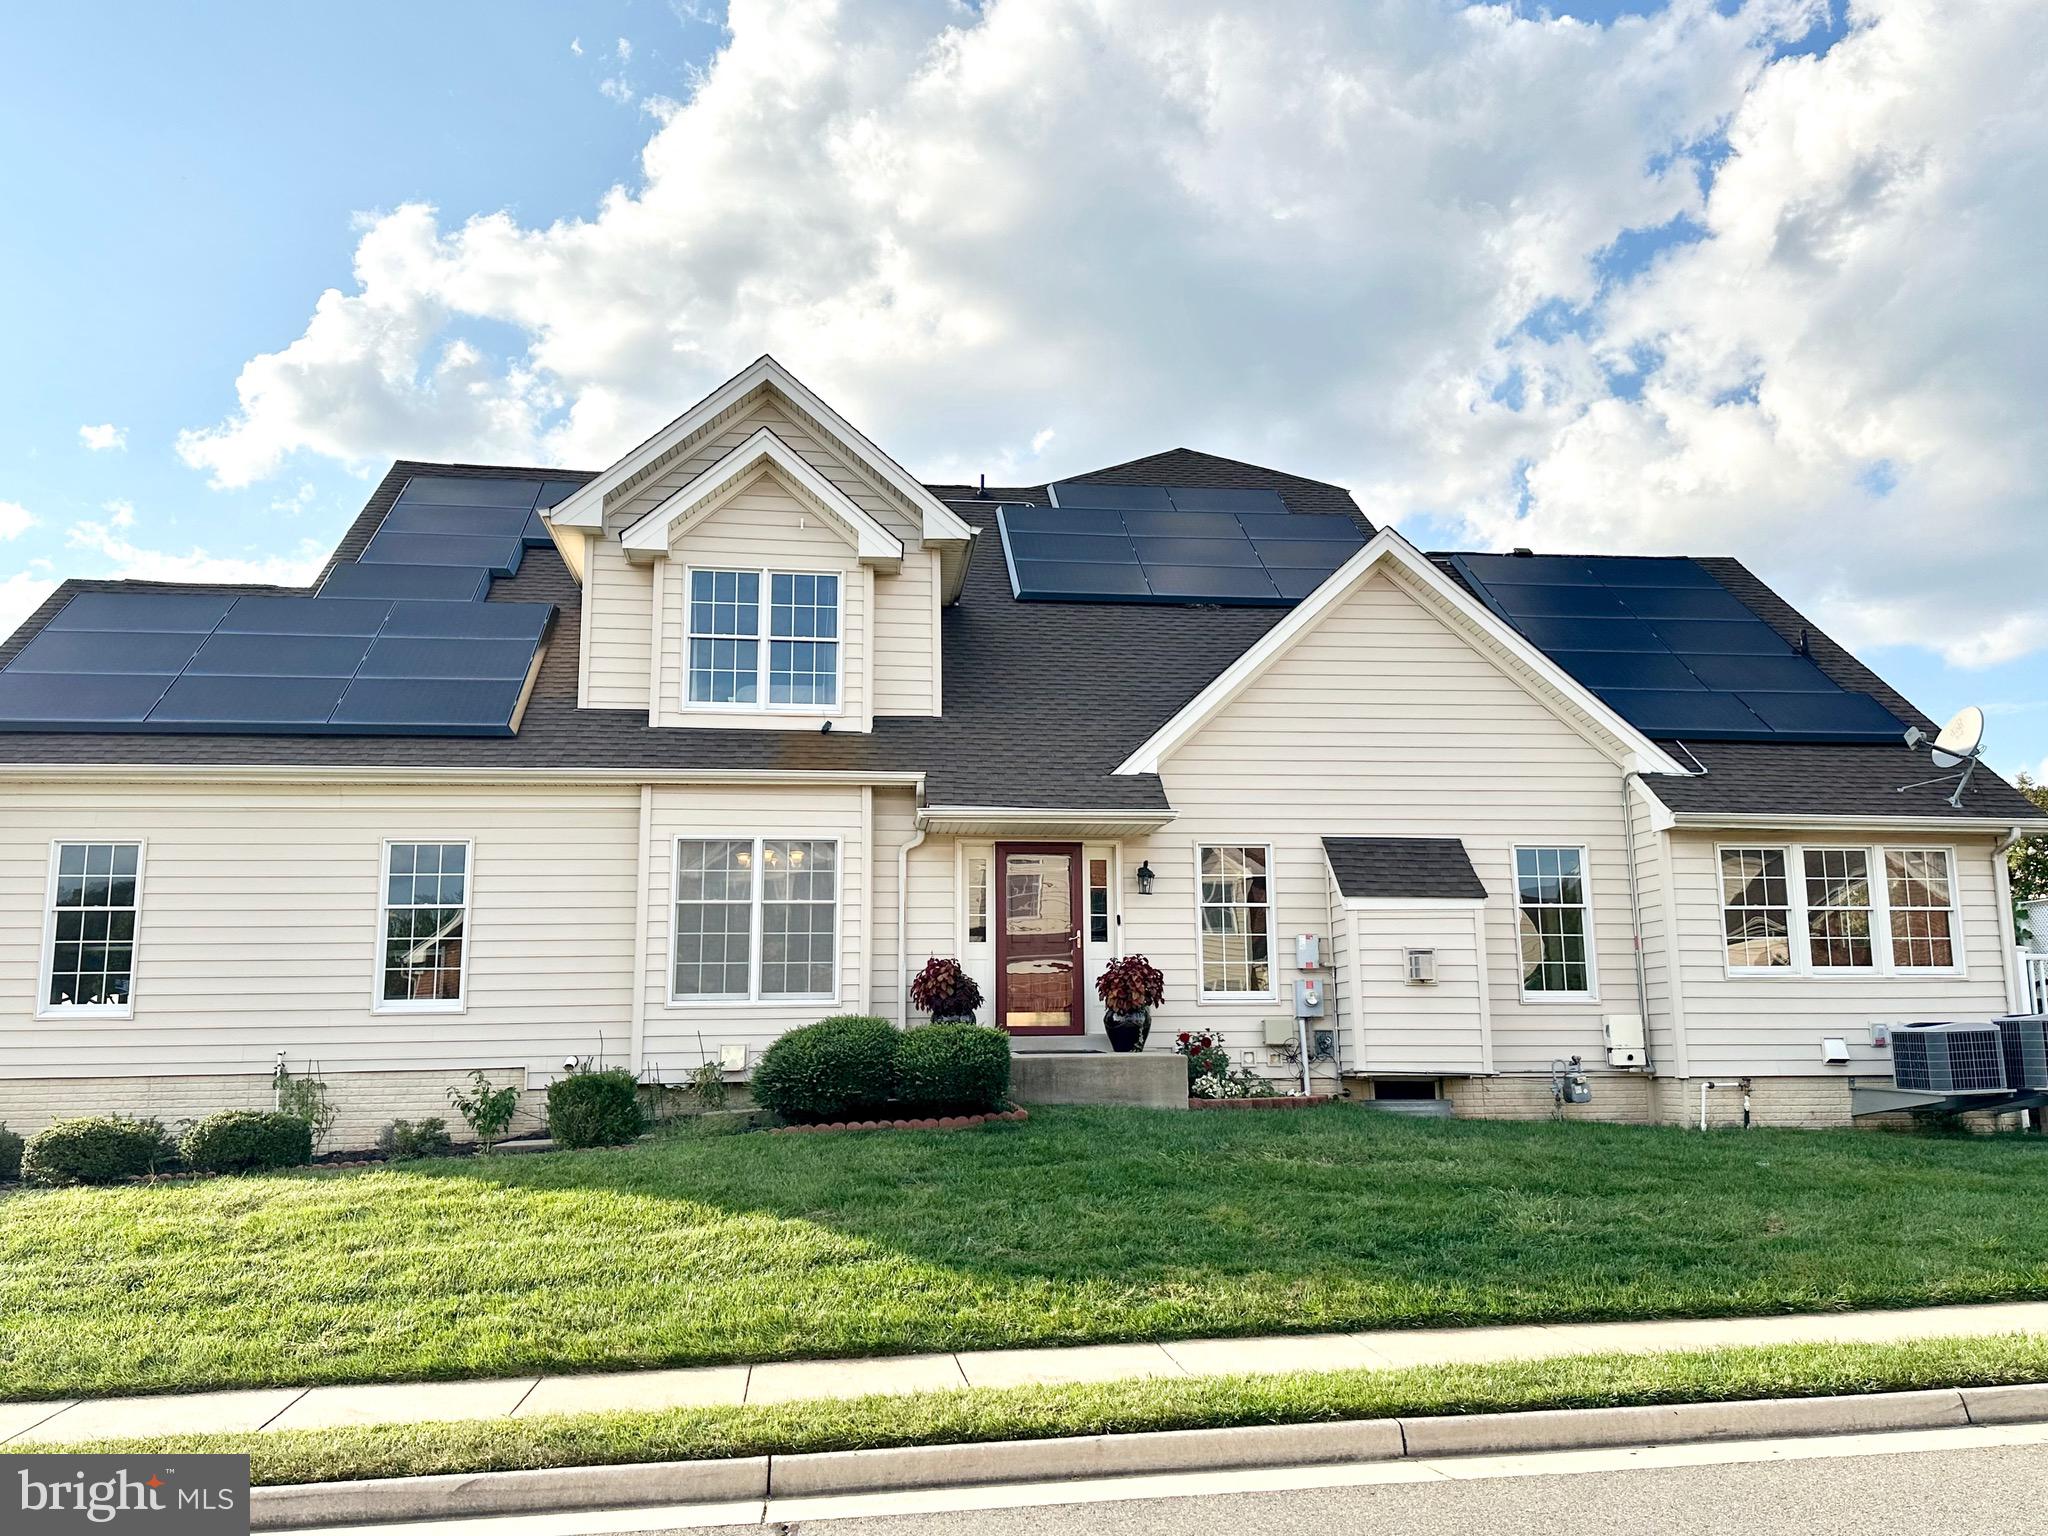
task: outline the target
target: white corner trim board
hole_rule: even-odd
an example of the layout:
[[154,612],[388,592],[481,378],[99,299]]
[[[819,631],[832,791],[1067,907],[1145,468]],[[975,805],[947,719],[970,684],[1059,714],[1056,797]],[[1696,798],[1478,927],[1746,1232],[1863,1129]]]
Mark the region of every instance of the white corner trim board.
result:
[[1521,635],[1509,627],[1441,572],[1397,531],[1386,527],[1128,757],[1115,771],[1119,775],[1157,774],[1161,763],[1384,564],[1397,568],[1437,598],[1473,632],[1507,651],[1515,661],[1587,716],[1625,750],[1637,772],[1691,776],[1689,771]]

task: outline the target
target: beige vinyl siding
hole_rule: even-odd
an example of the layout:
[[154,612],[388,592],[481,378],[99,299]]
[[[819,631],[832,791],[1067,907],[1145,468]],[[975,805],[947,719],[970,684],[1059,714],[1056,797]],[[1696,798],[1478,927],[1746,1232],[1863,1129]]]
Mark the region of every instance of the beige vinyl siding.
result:
[[938,626],[940,584],[938,552],[908,547],[899,573],[877,575],[874,631],[875,714],[879,716],[919,716],[940,713],[939,659],[941,654]]
[[[1664,835],[1655,828],[1655,810],[1643,788],[1631,782],[1629,802],[1638,878],[1638,896],[1643,952],[1646,1035],[1652,1069],[1663,1075],[1683,1070],[1684,1040],[1682,999],[1673,995],[1667,908],[1672,905],[1668,852]],[[1632,1007],[1608,1010],[1617,1013],[1640,1011]]]
[[[1178,817],[1167,829],[1125,850],[1127,869],[1148,858],[1157,877],[1153,896],[1127,900],[1124,950],[1147,953],[1168,975],[1164,1029],[1221,1028],[1233,1048],[1257,1047],[1262,1017],[1291,1010],[1295,934],[1328,930],[1323,835],[1460,836],[1487,891],[1487,961],[1496,1071],[1545,1071],[1557,1055],[1604,1061],[1601,1014],[1635,1007],[1619,790],[1622,766],[1565,724],[1387,574],[1370,578],[1163,764],[1161,777]],[[1195,861],[1197,843],[1272,843],[1276,999],[1198,1004]],[[1587,848],[1600,999],[1521,1002],[1512,850],[1517,843]]]
[[[721,728],[814,729],[828,717],[836,729],[867,730],[869,723],[865,677],[869,625],[865,608],[866,582],[853,549],[817,514],[804,509],[773,470],[764,470],[676,540],[667,559],[655,565],[662,586],[659,706],[655,722],[660,725]],[[688,612],[688,572],[691,567],[760,571],[830,572],[840,576],[840,706],[832,711],[690,709],[684,706]],[[761,592],[761,623],[765,648],[770,594],[765,580]]]
[[[1372,1074],[1440,1076],[1477,1074],[1486,1070],[1487,1050],[1482,974],[1471,907],[1354,907],[1346,913],[1355,953],[1351,968],[1355,977],[1352,1043],[1357,1050],[1347,1069]],[[1434,986],[1410,985],[1406,979],[1406,952],[1410,947],[1435,950],[1438,980]]]
[[595,709],[644,709],[648,708],[654,566],[632,564],[616,539],[593,538],[588,541],[589,571],[584,595],[585,621],[583,628],[583,707]]
[[[785,1031],[857,1007],[861,966],[869,962],[865,941],[869,915],[863,911],[862,788],[856,785],[808,786],[731,785],[653,788],[646,905],[648,970],[645,979],[645,1052],[648,1068],[688,1067],[703,1059],[698,1041],[713,1052],[722,1043],[745,1043],[758,1052]],[[671,1003],[674,849],[677,838],[758,838],[839,839],[838,998],[829,1001]]]
[[[907,994],[907,982],[931,958],[942,957],[966,958],[959,947],[959,915],[954,879],[957,844],[952,837],[932,834],[909,852],[908,944],[902,976],[898,974],[897,893],[902,849],[916,836],[914,791],[878,788],[874,795],[875,883],[871,996],[874,1013],[895,1020]],[[922,1017],[911,1010],[904,1017],[913,1025]],[[993,1014],[986,1008],[979,1016],[986,1022]],[[985,992],[991,979],[981,976]]]
[[[173,786],[13,784],[0,823],[0,1053],[0,1078],[269,1072],[282,1049],[296,1066],[316,1061],[323,1071],[511,1067],[551,1073],[569,1053],[624,1060],[630,1036],[634,862],[639,800],[636,788]],[[86,839],[134,839],[146,843],[132,1019],[35,1017],[51,841]],[[462,1013],[374,1014],[380,930],[380,884],[385,840],[472,841],[467,1001]]]
[[[1829,1036],[1845,1039],[1852,1056],[1849,1071],[1890,1075],[1890,1056],[1868,1042],[1871,1024],[1992,1018],[2007,1011],[2007,958],[2001,940],[1992,838],[1843,830],[1837,833],[1675,832],[1670,835],[1689,1071],[1693,1075],[1844,1075],[1820,1062],[1821,1041]],[[1837,847],[1952,847],[1965,972],[1962,976],[1844,975],[1728,976],[1726,968],[1718,847],[1774,847],[1796,844]]]

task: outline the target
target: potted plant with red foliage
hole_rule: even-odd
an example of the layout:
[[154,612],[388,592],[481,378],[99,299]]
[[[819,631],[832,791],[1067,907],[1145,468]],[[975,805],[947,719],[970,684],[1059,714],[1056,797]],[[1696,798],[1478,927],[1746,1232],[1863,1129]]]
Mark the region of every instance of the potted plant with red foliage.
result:
[[911,984],[911,1001],[922,1011],[930,1015],[934,1022],[974,1022],[976,1011],[984,1000],[979,986],[955,958],[933,958],[927,962]]
[[1105,1007],[1104,1026],[1115,1052],[1130,1052],[1143,1050],[1149,1033],[1151,1009],[1163,1002],[1164,976],[1143,955],[1131,955],[1112,961],[1097,980],[1096,990]]

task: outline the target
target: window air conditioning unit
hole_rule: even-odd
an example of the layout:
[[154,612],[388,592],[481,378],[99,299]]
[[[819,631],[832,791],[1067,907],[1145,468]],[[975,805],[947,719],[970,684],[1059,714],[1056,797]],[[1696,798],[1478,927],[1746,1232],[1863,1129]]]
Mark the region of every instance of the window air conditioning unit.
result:
[[1999,1025],[1987,1023],[1916,1023],[1894,1030],[1892,1040],[1895,1085],[1901,1089],[1946,1094],[2002,1092],[2006,1089],[2003,1040]]
[[2012,1089],[2048,1089],[2048,1015],[2037,1014],[2002,1018],[1997,1024],[2002,1040],[2005,1072],[2008,1086]]
[[1438,979],[1436,950],[1429,948],[1410,948],[1405,950],[1405,979],[1409,985],[1435,985]]

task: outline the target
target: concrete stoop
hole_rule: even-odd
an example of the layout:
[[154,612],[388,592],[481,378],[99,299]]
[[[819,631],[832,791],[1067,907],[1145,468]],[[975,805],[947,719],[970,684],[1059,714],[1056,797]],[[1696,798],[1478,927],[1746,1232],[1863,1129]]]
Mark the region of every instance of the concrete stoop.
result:
[[252,1530],[663,1505],[715,1504],[780,1498],[1198,1471],[1430,1459],[1459,1456],[1871,1433],[2048,1422],[2048,1384],[1831,1397],[1260,1426],[914,1447],[257,1488],[252,1495]]
[[1042,1049],[1013,1050],[1010,1094],[1020,1104],[1084,1104],[1187,1110],[1187,1062],[1177,1053],[1163,1051],[1115,1052]]

